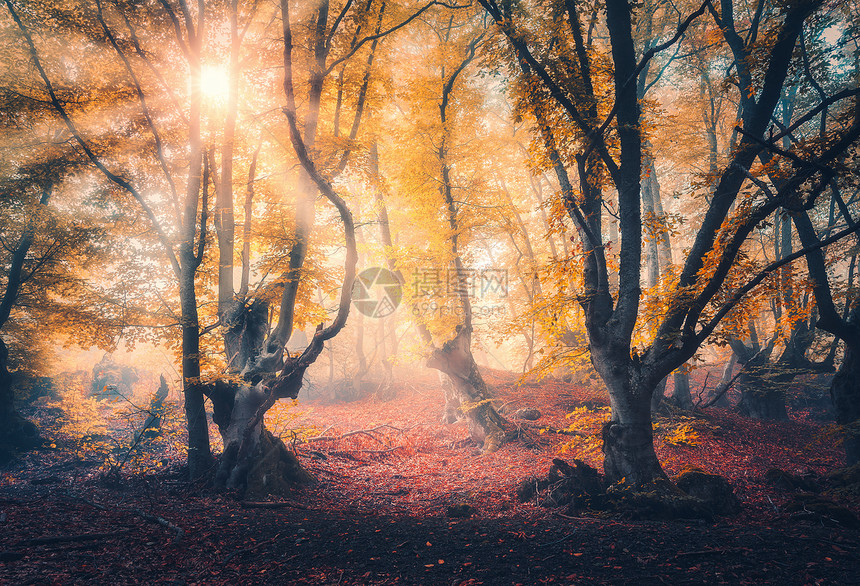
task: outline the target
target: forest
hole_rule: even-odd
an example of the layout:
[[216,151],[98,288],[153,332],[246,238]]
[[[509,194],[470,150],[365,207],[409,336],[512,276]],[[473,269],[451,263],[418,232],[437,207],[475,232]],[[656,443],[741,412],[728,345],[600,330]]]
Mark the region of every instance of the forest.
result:
[[0,15],[0,584],[675,584],[848,584],[860,574],[860,9],[854,0],[4,0]]

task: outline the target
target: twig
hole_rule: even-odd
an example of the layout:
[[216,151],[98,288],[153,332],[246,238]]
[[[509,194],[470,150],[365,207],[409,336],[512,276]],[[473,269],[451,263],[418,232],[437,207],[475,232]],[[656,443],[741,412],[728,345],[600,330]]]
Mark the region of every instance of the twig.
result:
[[185,531],[171,522],[161,517],[151,515],[139,509],[133,509],[133,512],[142,518],[153,523],[158,524],[171,530],[176,533],[175,540],[177,541],[181,540],[185,533]]
[[288,508],[286,507],[306,510],[310,507],[301,504],[289,501],[265,501],[261,502],[249,501],[243,501],[241,504],[242,508],[258,508],[267,509]]
[[546,547],[560,543],[564,542],[575,534],[577,530],[575,529],[570,533],[557,540],[548,543],[542,544],[537,544],[536,547]]
[[562,518],[569,520],[586,521],[590,521],[594,520],[594,519],[586,517],[577,517],[566,515],[562,513],[554,511],[553,514]]
[[779,514],[779,510],[778,508],[773,502],[770,497],[766,495],[767,499],[773,508],[776,513]]
[[578,436],[585,437],[589,435],[585,433],[573,430],[569,430],[559,429],[548,427],[541,427],[544,431],[556,434],[574,436]]
[[401,433],[408,431],[414,426],[404,429],[398,428],[389,424],[382,424],[373,428],[360,430],[356,430],[345,433],[340,436],[325,436],[321,435],[303,440],[301,443],[308,443],[320,441],[338,441],[354,435],[362,434],[380,442],[380,440],[371,434],[382,428],[388,428],[393,429]]
[[69,492],[64,495],[67,498],[74,500],[79,501],[92,507],[102,511],[107,511],[107,507],[97,503],[93,502],[82,497]]
[[70,535],[65,535],[45,537],[35,538],[23,541],[21,545],[43,545],[47,544],[93,540],[105,539],[118,536],[129,532],[129,530],[116,531],[103,533],[93,533]]
[[747,551],[749,548],[741,547],[735,547],[733,548],[727,548],[711,549],[694,551],[682,552],[675,555],[675,558],[690,556],[694,556],[708,554],[725,553],[739,551]]
[[274,537],[270,539],[265,541],[259,542],[252,546],[244,549],[233,552],[227,555],[221,564],[222,568],[228,564],[234,557],[238,556],[243,555],[252,551],[262,546],[273,542],[280,537],[281,533],[277,533]]
[[402,448],[405,446],[395,446],[390,448],[384,449],[374,450],[370,449],[354,450],[350,450],[361,453],[376,454],[383,454],[392,452]]

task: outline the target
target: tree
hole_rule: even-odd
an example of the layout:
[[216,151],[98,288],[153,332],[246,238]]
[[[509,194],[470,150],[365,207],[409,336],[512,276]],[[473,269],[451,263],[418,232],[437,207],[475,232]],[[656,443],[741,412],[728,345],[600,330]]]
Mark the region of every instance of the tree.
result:
[[[165,158],[165,147],[137,73],[107,20],[101,3],[97,1],[95,15],[87,7],[77,16],[73,8],[59,11],[54,23],[66,26],[82,18],[89,27],[82,29],[92,37],[81,42],[112,49],[123,70],[146,129],[153,142],[146,146],[173,197],[165,207],[176,214],[160,217],[151,201],[136,183],[154,179],[144,176],[131,179],[111,170],[106,157],[110,152],[103,154],[79,128],[67,107],[68,101],[61,98],[43,64],[29,29],[10,0],[5,3],[10,15],[20,30],[28,52],[45,87],[48,99],[83,153],[105,178],[132,197],[148,219],[178,286],[182,351],[183,387],[189,438],[189,470],[192,478],[200,477],[211,464],[208,430],[200,383],[200,331],[194,278],[203,259],[206,240],[208,173],[203,172],[203,145],[201,133],[202,100],[201,77],[205,5],[199,2],[196,23],[185,3],[181,3],[183,17],[182,22],[167,2],[163,4],[165,17],[174,25],[174,41],[184,54],[189,74],[188,81],[187,141],[181,151],[187,155],[185,200],[180,206],[173,170]],[[133,18],[137,15],[130,6],[119,6],[118,11],[129,31],[130,46],[141,49]],[[108,56],[99,54],[101,64],[112,63]],[[144,21],[149,20],[150,14],[138,13]],[[165,79],[156,72],[155,76],[161,83]],[[125,119],[126,124],[136,124],[136,120]],[[152,64],[144,57],[144,63]]]
[[[566,166],[555,164],[564,188],[564,202],[576,226],[583,249],[583,289],[578,299],[584,310],[592,363],[609,390],[613,416],[603,429],[604,468],[609,480],[643,484],[665,475],[654,452],[649,404],[658,382],[692,356],[746,292],[797,254],[768,266],[732,292],[722,287],[738,265],[739,251],[752,230],[777,208],[799,198],[809,206],[823,191],[821,167],[839,159],[858,136],[859,126],[852,124],[821,152],[805,155],[809,164],[794,172],[776,194],[743,192],[779,101],[803,24],[821,8],[821,1],[795,2],[780,12],[757,13],[768,21],[754,23],[746,40],[735,31],[735,6],[728,0],[714,6],[708,1],[683,19],[669,39],[638,55],[632,32],[634,9],[626,0],[611,0],[606,3],[605,22],[609,45],[587,51],[581,7],[573,2],[555,4],[556,14],[565,19],[565,28],[554,27],[553,43],[539,42],[540,37],[526,34],[526,27],[538,27],[552,21],[536,7],[519,5],[515,13],[510,4],[481,0],[481,4],[509,43],[514,61],[520,66],[540,132],[547,132],[541,110],[554,107],[563,112],[577,133],[575,160],[579,189],[564,179]],[[707,11],[730,45],[735,44],[748,55],[759,39],[756,30],[768,30],[768,42],[756,52],[757,59],[735,60],[740,89],[740,140],[728,164],[715,178],[713,194],[668,300],[667,309],[650,341],[636,347],[632,336],[640,314],[642,241],[641,176],[643,154],[642,116],[635,85],[636,74],[657,54],[678,42],[692,22]],[[608,184],[617,192],[620,223],[619,275],[617,295],[611,290],[601,215]],[[599,58],[611,59],[611,108],[602,113],[598,107],[601,92],[594,63]],[[846,236],[845,230],[830,237]]]
[[67,136],[49,120],[50,108],[29,90],[19,62],[11,61],[5,64],[0,80],[2,159],[0,166],[0,239],[2,245],[0,295],[0,449],[5,459],[9,448],[30,448],[41,441],[36,427],[16,412],[14,392],[15,374],[9,370],[32,371],[39,360],[51,360],[47,344],[64,336],[74,340],[103,342],[109,327],[83,302],[91,292],[84,280],[90,266],[104,260],[108,251],[103,238],[104,227],[90,205],[81,205],[74,214],[68,207],[75,176],[84,172],[85,163],[71,147]]

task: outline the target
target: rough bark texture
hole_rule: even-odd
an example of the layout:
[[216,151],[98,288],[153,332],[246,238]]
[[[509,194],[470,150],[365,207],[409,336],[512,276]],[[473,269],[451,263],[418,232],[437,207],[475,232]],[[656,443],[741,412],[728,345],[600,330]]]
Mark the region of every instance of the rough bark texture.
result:
[[222,318],[222,324],[225,328],[224,340],[229,372],[238,373],[242,372],[248,364],[252,364],[263,349],[268,328],[269,306],[267,302],[255,299],[246,300],[236,299],[230,306]]
[[201,478],[212,465],[212,456],[210,448],[207,417],[202,389],[200,382],[200,350],[196,300],[193,293],[193,285],[194,273],[183,275],[183,279],[191,282],[180,282],[180,292],[182,307],[182,367],[184,402],[184,407],[188,432],[188,454],[189,474],[192,479]]
[[489,453],[498,449],[505,440],[506,436],[504,421],[492,405],[492,397],[488,387],[483,380],[470,350],[471,332],[469,328],[459,327],[457,334],[453,339],[445,343],[441,349],[435,349],[428,360],[427,365],[440,371],[448,379],[443,383],[446,399],[446,405],[443,421],[452,422],[462,416],[467,420],[470,436],[481,447],[484,453]]
[[612,413],[611,419],[605,424],[602,431],[604,459],[604,471],[609,482],[617,482],[623,479],[628,483],[635,485],[645,485],[657,478],[667,478],[654,452],[650,405],[651,397],[646,388],[631,389],[627,380],[620,378],[612,381],[620,388],[610,389],[610,394]]
[[831,397],[833,401],[837,423],[842,426],[844,436],[843,443],[846,454],[846,466],[852,466],[860,462],[860,348],[852,344],[846,343],[843,360],[831,384]]

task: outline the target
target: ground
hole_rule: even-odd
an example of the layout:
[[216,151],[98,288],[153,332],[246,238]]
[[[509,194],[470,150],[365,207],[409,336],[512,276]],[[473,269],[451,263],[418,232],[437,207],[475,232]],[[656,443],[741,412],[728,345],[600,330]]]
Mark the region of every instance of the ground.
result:
[[[626,516],[554,509],[516,500],[516,485],[526,477],[545,476],[553,458],[578,458],[600,467],[599,429],[607,414],[598,391],[554,381],[518,385],[515,376],[495,371],[488,376],[508,414],[524,406],[538,409],[542,416],[534,422],[519,420],[527,437],[485,456],[465,441],[465,425],[441,425],[443,396],[430,377],[401,384],[395,400],[383,402],[370,397],[333,405],[314,389],[295,406],[283,406],[267,421],[270,428],[284,438],[319,482],[282,496],[248,502],[185,482],[172,450],[133,460],[115,477],[105,477],[101,458],[73,452],[68,442],[24,456],[0,474],[0,584],[321,584],[342,585],[413,584],[468,585],[624,583],[649,584],[717,583],[860,584],[860,532],[822,516],[792,510],[799,491],[767,483],[766,472],[774,467],[826,486],[824,475],[839,466],[839,452],[832,429],[795,411],[790,422],[762,424],[715,408],[698,417],[663,417],[657,428],[658,454],[671,476],[690,465],[727,476],[744,506],[741,514],[714,522],[637,520]],[[839,501],[857,513],[857,502]],[[565,428],[583,435],[557,434]]]

